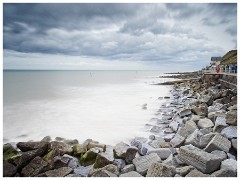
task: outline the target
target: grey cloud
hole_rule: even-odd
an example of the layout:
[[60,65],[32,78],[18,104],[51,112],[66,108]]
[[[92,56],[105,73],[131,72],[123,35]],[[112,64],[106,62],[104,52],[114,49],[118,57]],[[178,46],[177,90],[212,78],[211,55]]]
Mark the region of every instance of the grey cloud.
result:
[[[218,23],[223,22],[227,19],[218,12],[215,6],[204,4],[4,4],[3,21],[3,45],[4,49],[29,53],[62,54],[72,56],[84,56],[114,60],[134,60],[176,63],[181,62],[191,62],[196,60],[199,65],[202,63],[199,59],[205,59],[207,62],[207,56],[213,52],[220,56],[224,51],[222,46],[213,42],[210,42],[207,31],[203,32],[191,26],[191,22],[195,21],[195,17],[202,17],[202,22],[206,25],[207,19],[212,19],[208,21],[216,19]],[[225,33],[234,36],[236,33],[236,21],[232,20],[226,27]],[[236,19],[236,12],[231,10],[231,17]],[[224,16],[230,7],[223,7]],[[230,5],[234,9],[236,5]],[[207,17],[210,14],[212,18]],[[209,14],[205,14],[206,10]]]

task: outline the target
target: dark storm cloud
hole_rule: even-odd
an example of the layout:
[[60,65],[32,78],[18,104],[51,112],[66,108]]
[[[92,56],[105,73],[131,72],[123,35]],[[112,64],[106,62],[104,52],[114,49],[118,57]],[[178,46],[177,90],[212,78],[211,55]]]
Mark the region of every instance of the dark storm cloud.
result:
[[[3,46],[5,50],[10,50],[27,53],[62,54],[72,56],[84,56],[114,60],[134,60],[164,62],[191,62],[195,60],[205,59],[213,52],[221,56],[224,52],[226,48],[218,42],[216,37],[212,35],[212,27],[224,25],[222,33],[225,33],[222,41],[227,42],[225,35],[232,36],[231,42],[236,35],[236,4],[134,4],[48,4],[5,4],[3,8]],[[207,29],[202,28],[204,25]]]

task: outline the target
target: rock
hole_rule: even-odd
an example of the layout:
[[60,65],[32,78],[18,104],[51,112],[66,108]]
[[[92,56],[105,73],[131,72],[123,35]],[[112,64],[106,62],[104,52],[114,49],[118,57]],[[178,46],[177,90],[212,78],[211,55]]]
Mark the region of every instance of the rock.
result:
[[175,121],[172,121],[169,125],[170,128],[175,132],[177,132],[179,125],[179,123]]
[[22,152],[31,151],[29,150],[34,150],[44,147],[48,146],[48,142],[19,142],[18,144],[17,142],[17,146]]
[[55,156],[53,159],[54,165],[54,169],[57,169],[63,167],[68,167],[68,163],[70,160],[70,158],[68,157],[59,156]]
[[191,134],[197,129],[198,129],[198,128],[195,122],[190,120],[186,122],[184,128],[185,128],[187,132],[187,136],[186,137]]
[[146,174],[148,169],[152,163],[161,161],[160,157],[155,153],[151,153],[151,154],[143,156],[133,159],[133,164],[135,165],[136,169],[136,170],[139,174],[144,175]]
[[91,177],[116,177],[118,176],[106,170],[104,170],[100,169],[100,170],[95,171],[94,174],[93,173]]
[[171,146],[170,142],[165,142],[161,143],[160,147],[154,147],[157,148],[170,148]]
[[197,115],[192,115],[190,119],[190,120],[195,122],[196,124],[201,118],[201,116]]
[[[130,163],[134,158],[138,150],[136,147],[130,146],[125,143],[121,142],[117,144],[114,148],[114,154],[115,158],[118,158],[123,159],[128,163]],[[140,148],[140,145],[138,145],[138,148]]]
[[231,140],[232,146],[237,152],[237,139],[233,139]]
[[161,147],[163,143],[165,143],[164,139],[160,138],[156,139],[149,143],[149,145],[153,147],[154,148],[160,148]]
[[214,126],[213,122],[209,119],[207,118],[203,118],[205,119],[200,119],[197,124],[197,125],[200,129],[213,127]]
[[69,174],[66,176],[64,177],[84,177],[78,174]]
[[12,154],[18,154],[18,151],[9,143],[5,144],[3,146],[3,155]]
[[226,152],[227,153],[228,153],[231,146],[231,142],[226,138],[219,134],[217,134],[217,136],[216,134],[208,144],[204,150],[207,152],[211,152],[215,150],[221,150]]
[[226,123],[226,118],[224,117],[220,117],[220,116],[216,118],[215,124],[213,130],[213,132],[218,132],[219,134],[222,130],[224,128],[228,126]]
[[166,165],[162,163],[156,163],[156,162],[152,164],[151,165],[148,170],[147,173],[146,177],[173,177],[175,174],[175,168],[171,166]]
[[60,152],[57,150],[50,150],[43,158],[44,161],[48,162],[51,169],[54,168],[54,157],[56,156],[60,156]]
[[73,145],[73,152],[75,156],[78,156],[87,152],[87,147],[80,144],[77,144]]
[[65,139],[61,137],[57,137],[56,136],[55,141],[64,141]]
[[178,113],[180,117],[183,117],[191,115],[192,113],[190,109],[184,109],[180,111],[178,112],[180,113]]
[[114,160],[113,153],[109,154],[111,153],[109,153],[102,152],[98,154],[96,158],[96,160],[93,167],[96,168],[101,168],[109,164],[112,164]]
[[176,134],[172,140],[171,139],[170,143],[172,146],[173,147],[179,147],[184,143],[185,139],[185,138],[178,134]]
[[182,167],[176,168],[176,173],[179,174],[179,175],[184,177],[185,176],[191,171],[195,169],[193,166],[186,166]]
[[187,145],[185,146],[180,147],[180,151],[178,157],[179,159],[189,165],[191,165],[195,167],[199,170],[204,173],[210,173],[220,168],[220,160],[217,156],[206,152],[198,148],[191,145]]
[[201,136],[203,135],[200,130],[195,130],[194,132],[187,137],[184,143],[186,145],[192,144],[193,145],[197,147],[199,147],[199,144]]
[[226,123],[230,125],[237,125],[237,111],[235,110],[233,110],[226,113]]
[[175,135],[175,133],[171,133],[173,134],[167,134],[163,136],[163,139],[167,142],[171,141]]
[[200,137],[199,146],[201,148],[205,148],[211,140],[216,134],[217,133],[208,133],[210,134],[206,134]]
[[76,174],[80,176],[81,177],[88,177],[88,176],[90,169],[88,167],[80,166],[78,167],[77,167],[73,170],[74,174]]
[[171,148],[159,148],[157,149],[149,150],[147,154],[155,153],[159,156],[161,160],[164,160],[168,158],[172,153],[170,149]]
[[60,168],[48,171],[44,173],[38,175],[38,177],[64,177],[71,173],[73,170],[72,168],[67,167],[63,167],[61,168]]
[[71,146],[62,142],[55,141],[51,141],[53,142],[50,142],[50,149],[59,151],[60,153],[60,155],[69,154],[71,155],[72,151],[73,151]]
[[237,126],[231,126],[224,128],[221,132],[221,134],[225,136],[230,139],[235,138],[237,138]]
[[236,104],[234,105],[229,107],[228,109],[229,111],[233,111],[237,110],[237,105]]
[[228,169],[221,169],[217,171],[216,171],[210,175],[213,177],[236,177],[237,175],[238,174]]
[[23,152],[19,160],[18,164],[18,168],[21,169],[25,166],[33,159],[37,156],[41,156],[40,157],[45,154],[47,153],[48,149],[48,144],[44,144],[43,146],[38,149],[25,152]]
[[67,144],[73,146],[71,145],[78,144],[78,140],[76,139],[72,140],[64,140],[63,143]]
[[76,168],[79,164],[79,162],[77,158],[69,155],[68,154],[64,154],[63,157],[65,157],[69,158],[68,167],[72,168],[72,169]]
[[126,165],[121,171],[121,173],[124,173],[122,174],[130,172],[135,170],[135,166],[132,164],[128,164],[130,165]]
[[17,172],[17,167],[10,163],[6,161],[3,161],[3,177],[11,177],[15,176],[15,175]]
[[196,169],[192,170],[184,177],[209,177],[209,175],[205,174],[204,174]]
[[223,151],[217,150],[215,150],[210,153],[213,154],[219,157],[220,160],[222,161],[226,159],[227,159],[227,154]]
[[227,153],[228,159],[231,159],[236,160],[236,159],[235,155],[231,154],[232,153]]
[[139,145],[138,151],[140,155],[146,155],[148,151],[154,149],[153,147],[146,143],[142,143],[140,147]]
[[176,173],[174,177],[183,177],[181,175],[177,174]]
[[97,156],[99,152],[100,154],[100,149],[98,148],[93,148],[89,150],[80,158],[80,160],[84,165],[88,165],[93,163],[93,161],[94,163]]
[[26,166],[22,169],[21,174],[25,177],[32,177],[37,175],[47,170],[48,163],[41,158],[41,157],[38,156],[36,157]]
[[168,158],[162,162],[164,163],[162,164],[165,164],[169,166],[179,167],[180,166],[178,162],[178,159],[177,161],[175,156],[172,155],[174,154],[170,154]]
[[110,164],[102,168],[95,169],[91,169],[89,173],[89,176],[92,177],[115,177],[119,175],[119,171],[117,167],[118,166],[112,165],[114,164]]
[[143,176],[135,171],[131,171],[127,173],[125,173],[120,175],[119,177],[143,177]]
[[48,142],[52,141],[52,140],[50,136],[46,136],[40,141],[43,142]]
[[208,115],[208,109],[207,105],[201,105],[197,107],[194,107],[190,110],[196,115],[203,116],[204,117]]
[[150,135],[149,138],[149,140],[155,140],[155,136],[154,135]]
[[142,143],[145,143],[149,140],[146,138],[141,137],[138,137],[134,138],[131,142],[131,146],[134,146],[138,148],[140,146],[141,146]]
[[125,160],[121,159],[114,159],[113,164],[116,165],[119,169],[123,169],[121,168],[125,167],[126,163]]
[[170,128],[165,128],[164,131],[165,134],[170,134],[175,132]]
[[227,159],[223,161],[222,161],[221,165],[221,169],[228,169],[236,173],[237,173],[237,161],[232,159]]
[[208,95],[204,96],[201,100],[201,102],[205,103],[209,106],[211,106],[213,103],[213,97]]
[[99,147],[97,148],[102,148],[104,152],[105,150],[106,152],[106,145],[104,144],[102,144],[91,142],[87,145],[87,148],[88,150],[92,148]]

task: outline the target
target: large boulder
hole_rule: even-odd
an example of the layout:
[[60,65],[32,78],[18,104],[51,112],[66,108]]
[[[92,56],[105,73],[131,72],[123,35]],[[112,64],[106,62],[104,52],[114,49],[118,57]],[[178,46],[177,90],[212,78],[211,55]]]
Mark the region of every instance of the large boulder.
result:
[[220,133],[222,129],[228,126],[226,123],[226,118],[224,117],[218,116],[216,119],[215,124],[213,130],[213,132],[217,132]]
[[200,137],[199,146],[201,148],[205,148],[207,145],[216,134],[217,133],[209,133],[207,134],[206,134]]
[[237,161],[232,159],[227,159],[223,161],[222,161],[221,165],[221,169],[228,169],[236,173],[237,173]]
[[197,125],[200,129],[213,127],[214,126],[213,122],[209,119],[207,118],[203,118],[205,119],[200,119],[197,124]]
[[48,149],[48,144],[45,144],[38,149],[25,152],[23,152],[19,160],[18,164],[18,168],[21,169],[25,166],[33,159],[37,156],[41,156],[40,157],[47,153]]
[[137,172],[142,175],[146,175],[148,169],[151,165],[152,163],[156,162],[160,162],[161,160],[159,156],[155,153],[151,153],[151,154],[143,156],[141,156],[137,158],[133,159],[133,164],[135,165],[136,169]]
[[181,161],[189,165],[192,165],[203,173],[210,173],[218,169],[219,169],[221,161],[220,160],[217,156],[210,153],[205,152],[205,151],[191,145],[188,145],[180,147],[180,149],[178,157]]
[[11,177],[15,176],[15,175],[17,172],[17,167],[10,163],[6,161],[3,161],[3,177]]
[[227,159],[227,154],[223,151],[219,150],[215,150],[210,153],[213,154],[219,157],[220,160],[223,161],[226,159]]
[[72,168],[67,167],[63,167],[61,168],[60,168],[48,171],[44,173],[42,173],[36,176],[39,177],[64,177],[71,173],[73,170]]
[[79,162],[78,158],[71,156],[67,154],[64,154],[63,157],[65,157],[69,158],[68,167],[73,168],[73,169],[80,165]]
[[130,172],[135,170],[135,166],[133,164],[129,164],[125,166],[124,166],[121,171],[122,174]]
[[176,173],[183,177],[185,176],[191,171],[195,169],[193,166],[186,166],[182,167],[176,168]]
[[102,152],[98,154],[96,158],[96,160],[93,167],[96,168],[101,168],[109,164],[112,164],[114,160],[113,153],[110,153]]
[[17,142],[17,147],[23,152],[34,150],[44,147],[48,146],[50,144],[47,142],[19,142],[18,144]]
[[205,174],[201,172],[196,169],[192,170],[184,177],[209,177],[209,175],[207,174]]
[[87,152],[87,147],[82,145],[83,144],[76,144],[74,145],[73,146],[73,152],[75,156],[78,156]]
[[51,141],[53,142],[50,142],[50,149],[59,151],[60,153],[60,155],[69,154],[71,155],[72,151],[73,151],[71,146],[62,142],[55,141]]
[[63,167],[68,167],[68,164],[70,160],[70,158],[65,156],[66,157],[60,156],[56,156],[53,158],[54,168],[55,169],[57,169]]
[[236,177],[237,175],[238,174],[233,171],[228,169],[221,169],[217,171],[216,171],[210,175],[213,177]]
[[[131,146],[130,146],[125,143],[121,142],[117,144],[114,148],[114,154],[115,158],[118,158],[123,159],[128,163],[130,163],[134,158],[138,150],[138,148]],[[140,146],[141,145],[137,146],[140,147]]]
[[9,154],[18,154],[18,151],[9,143],[5,144],[3,146],[3,156]]
[[199,147],[200,138],[204,135],[203,134],[200,130],[195,130],[194,132],[187,137],[184,143],[186,145],[192,144],[193,145],[197,147]]
[[155,153],[159,156],[161,160],[164,160],[168,158],[172,153],[170,149],[171,148],[156,148],[158,149],[149,150],[147,154]]
[[197,129],[198,129],[198,128],[195,122],[191,120],[190,120],[186,122],[184,128],[185,128],[187,132],[187,136],[186,137],[191,134]]
[[82,166],[79,166],[75,168],[73,172],[81,177],[88,177],[90,170],[90,168]]
[[41,157],[38,156],[36,157],[26,166],[22,169],[21,174],[25,177],[33,177],[43,172],[48,170],[48,163],[41,158]]
[[87,148],[88,150],[92,148],[99,147],[97,148],[102,148],[104,152],[105,150],[106,152],[106,146],[107,145],[98,143],[90,142],[89,143],[87,146]]
[[217,136],[216,134],[208,144],[205,149],[206,152],[211,152],[215,150],[221,150],[227,153],[228,153],[231,146],[231,142],[226,138],[219,134],[217,134]]
[[175,168],[173,166],[169,166],[165,164],[161,163],[157,163],[158,162],[151,164],[151,165],[148,170],[147,173],[146,177],[173,177],[175,174]]
[[89,176],[94,177],[117,177],[119,175],[119,171],[117,167],[118,166],[112,165],[114,164],[110,164],[102,168],[90,170],[89,175]]
[[101,149],[97,148],[93,148],[89,150],[80,158],[81,163],[84,165],[89,165],[94,163],[97,156],[101,151]]
[[237,126],[231,126],[224,128],[221,132],[221,134],[227,137],[228,139],[237,138]]
[[235,110],[233,110],[226,113],[226,123],[230,125],[237,125],[237,111]]
[[191,109],[182,109],[184,110],[180,110],[178,114],[179,114],[180,117],[183,117],[188,116],[192,114]]
[[208,95],[206,95],[202,97],[201,102],[205,103],[209,106],[211,106],[213,103],[213,97]]
[[197,108],[196,106],[192,107],[191,111],[196,115],[203,116],[204,117],[208,115],[208,106],[205,104],[201,104],[203,105],[199,105]]
[[237,139],[233,139],[231,140],[232,146],[237,152]]

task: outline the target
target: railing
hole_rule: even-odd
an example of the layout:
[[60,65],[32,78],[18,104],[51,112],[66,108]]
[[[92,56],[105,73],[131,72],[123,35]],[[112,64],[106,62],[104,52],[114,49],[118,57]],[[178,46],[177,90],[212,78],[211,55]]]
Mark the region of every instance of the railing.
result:
[[[228,69],[226,70],[220,70],[219,73],[237,73],[237,71],[235,70]],[[202,70],[203,73],[217,73],[216,70],[212,69],[213,70]]]

